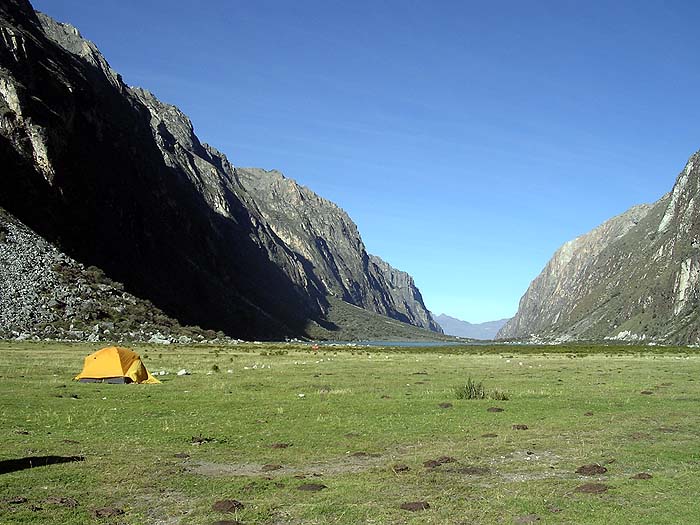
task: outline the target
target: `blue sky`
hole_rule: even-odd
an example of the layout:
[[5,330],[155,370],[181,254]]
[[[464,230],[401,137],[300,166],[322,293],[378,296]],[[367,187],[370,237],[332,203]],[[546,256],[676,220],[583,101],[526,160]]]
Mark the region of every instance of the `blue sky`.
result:
[[450,1],[212,0],[205,2],[170,0],[87,2],[80,0],[34,0],[35,8],[78,27],[84,36],[94,41],[127,83],[144,87],[188,113],[200,138],[226,153],[234,165],[275,168],[344,208],[357,223],[368,250],[414,276],[428,307],[475,323],[514,315],[521,295],[559,245],[638,203],[654,201],[669,190],[688,156],[700,148],[698,91],[700,44],[700,4],[693,2]]

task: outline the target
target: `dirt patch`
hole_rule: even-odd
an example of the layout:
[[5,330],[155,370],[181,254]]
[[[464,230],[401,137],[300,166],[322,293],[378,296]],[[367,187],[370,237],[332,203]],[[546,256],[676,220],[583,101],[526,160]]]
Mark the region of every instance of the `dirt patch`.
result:
[[78,501],[72,498],[64,497],[50,497],[45,499],[42,503],[46,504],[62,506],[68,508],[75,508],[79,505]]
[[481,437],[486,438],[494,438],[498,437],[498,435],[494,433],[485,433],[484,435],[483,433]]
[[213,524],[211,525],[244,525],[244,523],[237,520],[220,520],[213,522]]
[[588,411],[590,412],[586,412],[582,415],[589,417],[594,415],[593,412]]
[[229,499],[231,500],[221,500],[217,501],[211,506],[214,511],[225,513],[233,513],[237,512],[241,510],[245,507],[244,504],[237,500]]
[[102,507],[104,508],[93,509],[91,512],[92,517],[97,519],[104,518],[110,518],[120,516],[125,514],[124,510],[114,507]]
[[17,496],[15,497],[10,498],[3,500],[2,499],[2,503],[9,504],[20,504],[24,503],[28,501],[26,497],[21,496]]
[[351,456],[357,458],[367,458],[378,457],[381,455],[374,453],[370,453],[363,451],[359,451],[352,453]]
[[645,395],[651,395],[655,392],[648,390],[644,390],[640,392],[640,394]]
[[587,483],[576,487],[575,492],[579,493],[592,494],[600,494],[608,491],[610,487],[604,484],[596,483]]
[[344,437],[349,438],[353,438],[360,437],[360,434],[358,433],[351,432],[345,434]]
[[201,445],[209,443],[213,443],[217,441],[213,438],[209,437],[204,437],[200,434],[199,436],[193,436],[189,442],[193,445]]
[[266,464],[261,467],[261,471],[264,472],[268,472],[282,469],[283,467],[282,465],[278,464]]
[[679,432],[679,430],[675,428],[665,427],[660,427],[656,429],[658,432],[665,433],[675,433]]
[[174,457],[180,459],[186,459],[190,458],[190,455],[186,453],[178,453],[174,454]]
[[[185,462],[185,471],[209,477],[239,476],[244,477],[270,477],[275,478],[289,476],[303,478],[311,475],[320,476],[328,476],[340,474],[362,472],[374,467],[385,466],[384,459],[377,455],[358,457],[348,454],[343,456],[299,466],[280,465],[277,469],[263,470],[266,464],[254,463],[215,463],[198,460]],[[272,463],[268,465],[278,465]]]
[[322,484],[316,484],[313,483],[309,484],[304,484],[297,487],[297,490],[315,492],[323,490],[327,488],[327,486]]
[[448,402],[443,402],[438,405],[440,408],[445,409],[452,408],[453,406],[453,404]]
[[408,502],[401,504],[400,509],[405,510],[413,512],[426,510],[430,508],[429,503],[424,501],[418,501],[414,502]]
[[448,456],[442,456],[438,458],[433,460],[428,460],[423,463],[424,467],[429,469],[436,468],[444,464],[456,462],[457,461],[455,458]]
[[514,518],[513,522],[517,525],[525,525],[530,523],[534,523],[540,521],[540,517],[536,515],[532,514],[527,515]]
[[528,426],[523,424],[515,424],[511,426],[513,430],[528,430]]
[[270,448],[275,449],[285,449],[291,446],[291,444],[289,443],[274,443],[270,445]]
[[490,471],[487,467],[470,466],[465,467],[461,467],[453,471],[459,474],[468,475],[487,475]]
[[487,412],[494,413],[499,413],[504,411],[504,409],[500,407],[489,407],[487,410]]
[[578,467],[575,472],[578,474],[586,476],[591,476],[603,474],[607,472],[607,468],[604,467],[598,464],[589,464]]
[[651,440],[653,439],[651,435],[647,433],[639,432],[635,432],[631,434],[630,435],[630,439],[635,441],[644,440]]
[[409,465],[403,464],[396,464],[391,467],[391,468],[394,473],[408,472],[410,469]]
[[639,473],[631,477],[630,479],[641,480],[647,480],[652,478],[653,477],[650,473],[642,472],[644,473]]

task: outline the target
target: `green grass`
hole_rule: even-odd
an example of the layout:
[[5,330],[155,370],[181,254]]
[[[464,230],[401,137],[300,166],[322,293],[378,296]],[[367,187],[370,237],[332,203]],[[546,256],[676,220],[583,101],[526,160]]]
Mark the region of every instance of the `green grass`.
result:
[[[623,347],[480,347],[437,349],[327,349],[316,352],[302,345],[243,345],[228,347],[135,347],[151,371],[169,370],[161,385],[78,384],[71,381],[95,345],[0,343],[0,462],[25,457],[82,455],[86,460],[0,473],[0,523],[208,524],[233,517],[212,511],[214,501],[233,498],[246,506],[234,517],[246,524],[465,523],[512,523],[520,517],[535,513],[543,523],[697,523],[700,519],[700,447],[700,358],[690,349]],[[510,400],[458,399],[454,389],[469,377],[481,378],[487,387],[507,392]],[[576,467],[592,463],[604,464],[609,472],[592,478],[576,475]],[[607,484],[610,490],[600,495],[576,493],[576,486],[593,481]],[[125,516],[95,520],[89,511],[106,506],[122,508]],[[403,502],[427,500],[431,509],[414,513],[399,509]],[[75,509],[44,502],[49,497],[71,497],[80,503]],[[423,462],[449,455],[457,460],[428,470]],[[328,487],[319,493],[297,490],[303,483],[320,483]],[[653,474],[649,481],[629,479],[640,471]],[[261,472],[264,464],[281,464],[282,470]],[[16,495],[27,498],[27,503],[3,503]],[[485,468],[481,475],[460,471],[466,467]],[[199,446],[191,443],[197,435],[212,440]],[[397,473],[390,468],[400,462],[411,470]],[[193,375],[176,377],[179,368],[191,370]],[[503,413],[487,412],[488,407],[503,407]],[[270,448],[274,443],[289,443],[288,448]],[[513,425],[528,425],[528,430],[514,430]],[[185,452],[190,459],[174,457]]]

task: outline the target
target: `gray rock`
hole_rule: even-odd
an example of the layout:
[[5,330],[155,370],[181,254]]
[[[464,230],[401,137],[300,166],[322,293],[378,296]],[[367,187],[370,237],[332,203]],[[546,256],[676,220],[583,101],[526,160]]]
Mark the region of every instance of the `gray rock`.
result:
[[637,206],[605,223],[592,231],[564,244],[554,255],[540,275],[534,280],[521,300],[517,314],[499,333],[500,338],[524,338],[559,341],[574,340],[613,340],[692,344],[700,343],[700,254],[694,245],[700,237],[700,214],[696,203],[700,201],[700,152],[689,159],[671,191],[654,204]]

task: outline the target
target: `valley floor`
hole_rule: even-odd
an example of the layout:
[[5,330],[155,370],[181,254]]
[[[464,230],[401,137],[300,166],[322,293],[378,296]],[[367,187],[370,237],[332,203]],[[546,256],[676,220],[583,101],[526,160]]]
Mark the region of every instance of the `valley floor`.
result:
[[[693,349],[479,347],[439,349],[322,348],[316,353],[310,346],[250,344],[224,347],[135,346],[151,372],[167,371],[160,385],[77,384],[71,380],[95,345],[0,343],[0,523],[210,524],[224,519],[248,524],[551,523],[696,523],[700,521],[700,452],[700,355]],[[471,377],[509,395],[506,401],[458,399],[455,391]],[[430,508],[414,511],[401,509],[403,503],[427,502]],[[594,472],[589,476],[575,471],[585,464]],[[190,370],[192,375],[176,376],[178,369]]]

